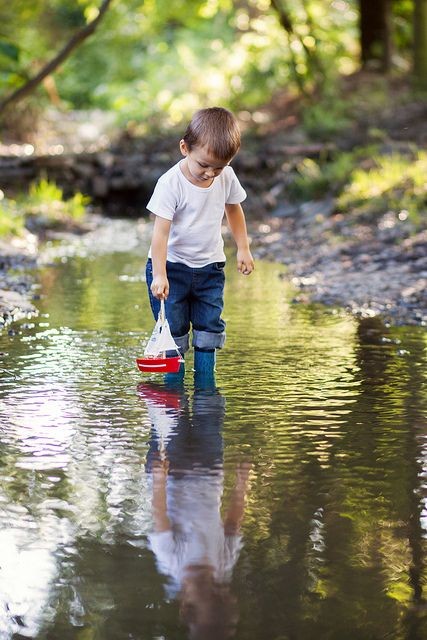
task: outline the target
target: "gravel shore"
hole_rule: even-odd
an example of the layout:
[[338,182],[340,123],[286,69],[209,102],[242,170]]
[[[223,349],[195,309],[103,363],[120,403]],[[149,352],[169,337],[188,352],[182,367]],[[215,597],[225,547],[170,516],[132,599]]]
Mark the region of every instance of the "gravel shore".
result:
[[9,242],[0,241],[0,330],[6,327],[15,321],[37,315],[37,310],[32,302],[34,295],[33,287],[34,281],[34,276],[31,272],[37,267],[37,237],[27,232],[22,238],[15,238]]
[[343,215],[332,215],[330,201],[317,201],[303,204],[296,210],[294,206],[283,207],[260,224],[254,223],[250,225],[253,251],[256,257],[281,262],[289,268],[285,277],[290,279],[299,292],[294,301],[303,303],[314,302],[343,307],[353,314],[360,317],[382,316],[387,323],[402,325],[427,325],[427,230],[414,233],[407,222],[400,220],[392,213],[387,213],[375,222],[351,224]]

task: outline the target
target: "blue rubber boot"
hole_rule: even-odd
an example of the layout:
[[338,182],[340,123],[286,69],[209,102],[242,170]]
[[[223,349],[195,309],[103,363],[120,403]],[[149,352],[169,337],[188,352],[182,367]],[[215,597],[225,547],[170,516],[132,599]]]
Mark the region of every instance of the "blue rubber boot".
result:
[[169,387],[179,387],[183,385],[185,373],[185,364],[183,361],[180,365],[179,371],[175,373],[166,373],[164,376],[164,380],[165,384]]
[[199,389],[211,389],[215,388],[215,369],[216,355],[215,350],[201,350],[195,347],[194,354],[194,369],[195,373],[194,375],[195,387]]

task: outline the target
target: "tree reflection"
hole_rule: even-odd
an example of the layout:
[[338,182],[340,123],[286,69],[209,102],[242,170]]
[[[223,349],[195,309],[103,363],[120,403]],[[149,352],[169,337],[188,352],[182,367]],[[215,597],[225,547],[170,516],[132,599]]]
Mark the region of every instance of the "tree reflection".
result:
[[147,470],[152,476],[153,531],[149,536],[150,546],[155,555],[159,571],[167,577],[165,588],[167,598],[179,600],[181,621],[187,626],[190,639],[219,640],[232,637],[238,620],[237,600],[230,587],[232,572],[242,546],[240,527],[243,517],[251,463],[243,462],[237,466],[234,487],[230,495],[225,516],[220,515],[224,481],[222,430],[225,412],[225,401],[217,389],[209,385],[197,386],[191,400],[184,392],[163,386],[144,384],[138,388],[146,403],[152,422],[152,432],[147,460]]

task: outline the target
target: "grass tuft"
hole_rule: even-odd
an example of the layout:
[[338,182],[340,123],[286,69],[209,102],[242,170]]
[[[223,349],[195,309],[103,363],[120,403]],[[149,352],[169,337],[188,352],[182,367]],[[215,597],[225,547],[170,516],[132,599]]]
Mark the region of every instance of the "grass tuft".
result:
[[337,206],[345,212],[351,212],[354,216],[366,215],[375,216],[390,211],[403,215],[417,226],[421,223],[427,207],[427,153],[423,151],[418,151],[412,156],[396,152],[390,155],[378,155],[374,157],[370,168],[357,167],[352,172],[348,182],[337,200]]
[[90,202],[90,198],[80,193],[76,193],[69,199],[64,199],[63,191],[56,183],[45,178],[43,178],[38,181],[31,184],[28,195],[24,197],[21,204],[27,213],[27,215],[34,216],[41,216],[51,223],[62,222],[68,218],[75,220],[81,219],[85,213],[86,207]]

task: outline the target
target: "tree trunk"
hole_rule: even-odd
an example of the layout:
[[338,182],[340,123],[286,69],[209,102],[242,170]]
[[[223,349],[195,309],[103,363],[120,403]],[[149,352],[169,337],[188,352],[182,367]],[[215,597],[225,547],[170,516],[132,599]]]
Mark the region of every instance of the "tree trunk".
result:
[[415,0],[414,15],[414,74],[417,87],[423,89],[427,89],[427,0]]
[[21,87],[0,102],[0,113],[6,109],[12,103],[17,102],[31,93],[69,57],[74,49],[79,46],[82,42],[94,32],[107,10],[112,0],[103,0],[97,16],[83,28],[74,35],[51,61],[46,64],[38,73]]
[[371,0],[359,0],[360,12],[360,18],[359,22],[360,26],[361,62],[363,68],[371,68],[385,72],[389,71],[391,64],[391,0],[376,0],[376,3]]

